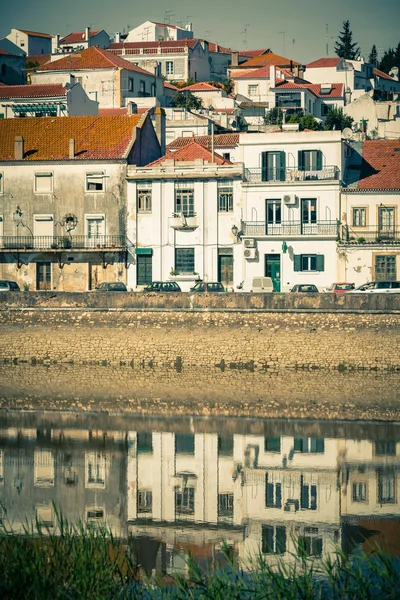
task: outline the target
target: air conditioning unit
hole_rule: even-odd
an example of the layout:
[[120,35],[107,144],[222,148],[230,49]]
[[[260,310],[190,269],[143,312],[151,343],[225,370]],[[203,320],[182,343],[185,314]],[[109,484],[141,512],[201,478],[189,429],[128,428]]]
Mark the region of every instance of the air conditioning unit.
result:
[[288,194],[283,196],[283,202],[286,204],[295,204],[297,199],[295,194]]
[[251,260],[257,258],[257,249],[255,248],[246,248],[244,251],[244,256],[247,260]]
[[256,248],[256,240],[251,238],[244,240],[244,246],[247,248]]

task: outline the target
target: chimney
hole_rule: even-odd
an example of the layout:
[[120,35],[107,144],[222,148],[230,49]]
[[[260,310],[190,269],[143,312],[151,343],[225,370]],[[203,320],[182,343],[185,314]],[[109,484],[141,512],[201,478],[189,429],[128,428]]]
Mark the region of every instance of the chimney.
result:
[[75,139],[71,138],[70,140],[69,138],[69,159],[74,159],[75,157]]
[[120,32],[116,32],[115,37],[115,41],[116,43],[120,43],[121,41],[121,34]]
[[161,156],[164,156],[166,151],[166,121],[165,112],[162,107],[157,106],[155,110],[155,129],[156,133],[160,146]]
[[231,57],[231,67],[238,67],[239,63],[239,53],[235,51],[236,52],[232,52]]
[[87,43],[88,48],[90,45],[90,27],[86,27],[85,30],[85,40]]
[[130,101],[127,105],[127,114],[130,115],[137,114],[137,104],[134,102]]
[[345,104],[347,105],[351,103],[352,93],[352,92],[350,88],[351,87],[347,87],[345,91]]
[[14,148],[15,160],[23,160],[24,156],[24,138],[21,136],[17,136],[15,137]]
[[276,86],[276,67],[275,65],[271,65],[270,68],[270,88],[275,88]]

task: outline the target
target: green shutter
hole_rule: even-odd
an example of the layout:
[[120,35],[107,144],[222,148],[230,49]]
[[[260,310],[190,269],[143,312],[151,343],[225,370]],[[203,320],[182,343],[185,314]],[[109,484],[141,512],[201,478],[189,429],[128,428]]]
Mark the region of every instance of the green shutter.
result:
[[301,171],[305,170],[304,169],[304,152],[300,150],[298,152],[298,169]]
[[316,270],[319,271],[324,271],[324,255],[316,255]]
[[285,181],[286,177],[286,155],[284,151],[281,151],[280,154],[280,179],[281,181]]
[[139,247],[135,248],[135,253],[138,255],[152,255],[153,251],[152,248],[137,248]]
[[294,255],[294,271],[301,271],[301,255]]
[[266,152],[262,152],[261,155],[262,176],[261,179],[262,181],[266,181],[268,180],[267,169],[267,159],[268,153]]
[[317,150],[316,155],[316,169],[318,170],[322,170],[322,161],[323,157],[322,156],[322,152],[321,150]]

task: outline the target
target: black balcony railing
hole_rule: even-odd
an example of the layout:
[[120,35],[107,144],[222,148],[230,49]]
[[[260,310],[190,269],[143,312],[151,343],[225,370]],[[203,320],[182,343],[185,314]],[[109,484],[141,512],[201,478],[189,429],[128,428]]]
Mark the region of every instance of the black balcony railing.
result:
[[383,227],[371,226],[352,228],[346,225],[342,225],[341,230],[341,241],[357,244],[358,243],[389,243],[400,242],[400,227]]
[[339,180],[339,170],[337,166],[328,165],[318,169],[313,169],[307,170],[296,167],[276,168],[245,168],[245,178],[248,183],[260,183],[264,182],[268,183],[293,182],[331,180]]
[[278,223],[267,223],[263,221],[252,222],[250,221],[244,221],[242,224],[242,234],[245,236],[278,236],[282,237],[301,236],[301,235],[338,237],[339,233],[339,225],[338,221],[318,221],[314,223],[307,223],[300,221],[290,221]]
[[0,251],[11,250],[92,250],[99,249],[113,251],[120,250],[124,250],[131,245],[127,237],[118,235],[107,235],[91,236],[77,235],[75,236],[6,236],[0,237]]

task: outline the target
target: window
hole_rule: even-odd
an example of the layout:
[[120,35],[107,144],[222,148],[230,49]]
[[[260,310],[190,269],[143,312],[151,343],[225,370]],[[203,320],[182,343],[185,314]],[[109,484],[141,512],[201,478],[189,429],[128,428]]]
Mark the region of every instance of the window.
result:
[[36,262],[36,290],[41,291],[47,291],[51,290],[51,262]]
[[258,95],[258,84],[251,84],[249,85],[248,86],[248,95],[250,96],[254,96]]
[[54,486],[54,457],[51,451],[34,451],[34,485],[42,487],[50,487]]
[[87,233],[86,245],[89,247],[93,247],[100,244],[104,244],[105,240],[104,238],[105,232],[105,220],[103,215],[86,215],[86,235]]
[[148,433],[144,432],[142,433],[138,433],[137,436],[137,454],[144,454],[142,453],[150,454],[153,452],[152,437],[152,433]]
[[53,190],[53,173],[46,173],[35,173],[34,189],[35,193],[51,193]]
[[152,283],[152,254],[141,255],[143,254],[137,254],[136,258],[137,280],[137,285],[146,285]]
[[[308,198],[303,198],[301,201],[301,220],[302,224],[317,224],[317,199],[313,198],[312,199]],[[302,232],[308,231],[306,227],[306,230],[302,230]]]
[[353,497],[353,502],[366,502],[367,498],[367,486],[366,482],[354,482],[353,485],[352,493]]
[[234,503],[234,493],[222,493],[218,495],[218,517],[233,517]]
[[395,213],[395,207],[380,206],[378,212],[379,234],[381,237],[390,238],[394,238]]
[[95,452],[86,452],[85,457],[86,486],[90,488],[105,488],[106,466],[106,458],[104,454]]
[[266,489],[265,506],[268,508],[282,508],[282,487],[280,482],[270,482],[268,472],[266,475]]
[[375,455],[380,456],[396,456],[396,442],[394,441],[378,441],[376,442],[375,443]]
[[281,441],[280,437],[275,438],[265,437],[264,442],[264,451],[267,452],[273,452],[280,453],[281,449]]
[[189,454],[194,455],[195,449],[195,439],[194,435],[176,434],[175,437],[175,450],[176,454]]
[[194,509],[195,489],[191,487],[185,487],[182,489],[176,489],[175,495],[175,499],[176,511],[178,515],[186,514],[187,515],[194,515]]
[[87,521],[94,521],[103,520],[105,515],[105,511],[104,508],[92,507],[86,509],[86,517]]
[[304,482],[304,476],[300,476],[300,508],[303,509],[316,510],[317,506],[317,487],[313,484],[309,484]]
[[81,85],[82,87],[83,78],[80,76],[75,76],[75,81],[76,85],[77,83]]
[[193,274],[195,270],[194,248],[175,248],[175,271],[180,274]]
[[375,276],[376,280],[381,281],[396,281],[396,255],[375,255]]
[[318,557],[322,556],[323,542],[322,538],[313,536],[301,536],[298,540],[298,554],[301,556],[311,556]]
[[366,214],[367,210],[366,207],[354,207],[352,213],[353,226],[356,227],[365,227],[367,222],[366,221]]
[[152,512],[152,491],[148,490],[140,490],[138,491],[137,502],[137,508],[138,512],[145,512],[147,513]]
[[261,155],[262,181],[285,181],[286,171],[286,157],[285,152],[282,151],[278,152],[262,152]]
[[175,192],[175,213],[183,213],[184,217],[189,217],[194,216],[194,189],[176,189]]
[[174,72],[174,65],[173,61],[166,61],[166,73],[167,75],[175,73]]
[[324,271],[324,255],[294,255],[294,271],[317,272]]
[[282,217],[281,200],[267,200],[266,202],[267,224],[271,225],[274,224],[281,224]]
[[331,108],[330,105],[323,103],[321,106],[321,116],[327,116],[330,109]]
[[222,154],[222,155],[224,159],[225,160],[229,161],[231,160],[231,156],[230,152],[226,152]]
[[50,528],[54,527],[53,509],[51,505],[37,505],[36,508],[36,518],[39,526],[46,528],[46,527]]
[[233,189],[228,187],[222,187],[218,189],[218,208],[219,212],[233,212]]
[[294,451],[302,453],[324,453],[324,438],[316,438],[312,437],[310,438],[307,437],[303,438],[294,438]]
[[132,78],[128,78],[128,90],[129,92],[133,92],[134,90],[134,79]]
[[302,171],[322,170],[322,152],[319,150],[307,150],[305,151],[298,151],[298,169]]
[[218,455],[221,456],[233,456],[233,436],[225,437],[218,436]]
[[382,504],[389,503],[395,503],[395,477],[394,473],[388,473],[378,472],[378,502]]
[[262,525],[262,543],[261,545],[263,554],[278,554],[280,555],[286,553],[286,527],[282,526],[276,526]]
[[86,173],[86,192],[100,192],[105,191],[105,174],[103,170],[99,172]]
[[139,96],[140,96],[144,97],[146,94],[146,82],[144,80],[140,80],[140,87]]
[[152,209],[152,192],[151,185],[147,186],[142,186],[138,188],[137,195],[137,213],[151,213]]

